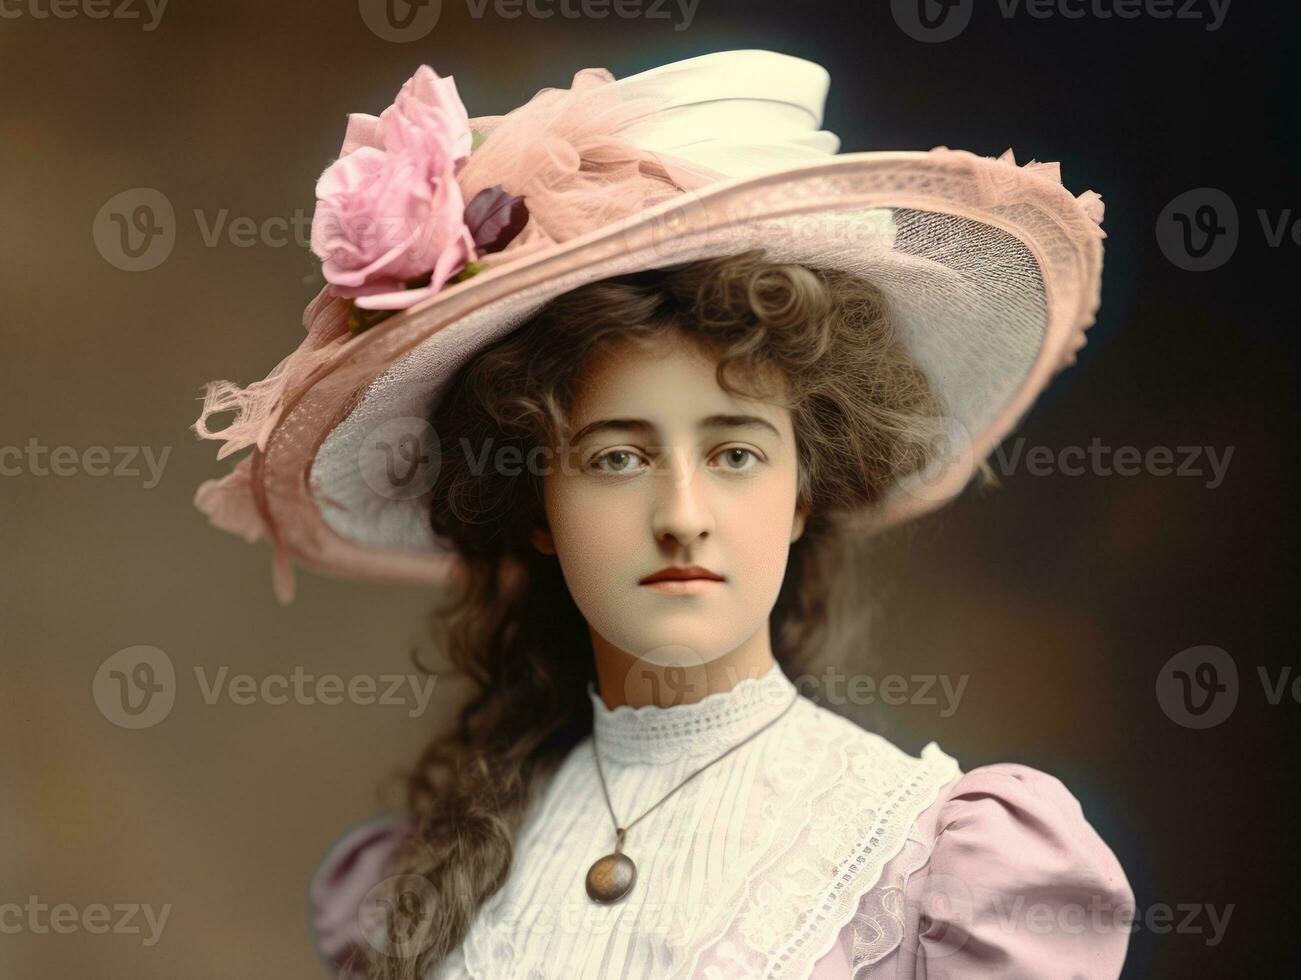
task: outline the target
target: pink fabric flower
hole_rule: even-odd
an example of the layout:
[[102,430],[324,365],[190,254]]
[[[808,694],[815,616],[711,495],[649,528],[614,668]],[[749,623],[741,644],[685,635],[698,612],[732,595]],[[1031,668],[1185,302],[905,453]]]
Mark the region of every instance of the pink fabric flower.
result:
[[[455,175],[470,154],[472,139],[468,116],[451,77],[441,78],[428,66],[422,66],[402,87],[394,103],[379,116],[351,115],[340,158],[323,173],[316,186],[317,205],[312,224],[311,247],[323,263],[323,273],[335,295],[352,298],[359,307],[370,309],[403,309],[437,291],[475,256],[473,239],[463,217],[465,204]],[[428,285],[407,289],[407,282],[430,276]]]

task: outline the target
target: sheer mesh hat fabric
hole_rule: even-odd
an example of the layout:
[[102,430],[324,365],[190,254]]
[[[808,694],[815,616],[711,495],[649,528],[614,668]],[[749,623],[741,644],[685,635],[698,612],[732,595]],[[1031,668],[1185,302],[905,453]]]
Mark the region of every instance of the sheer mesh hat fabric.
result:
[[[554,296],[598,279],[759,248],[772,260],[843,270],[866,278],[882,291],[902,338],[943,404],[945,433],[925,471],[902,479],[860,522],[867,529],[886,527],[940,506],[958,494],[1055,374],[1073,361],[1099,306],[1103,202],[1093,190],[1074,196],[1064,188],[1057,163],[1017,164],[1010,149],[997,159],[951,149],[839,153],[840,139],[821,127],[830,76],[819,64],[775,52],[747,50],[704,55],[617,80],[604,68],[579,71],[568,89],[547,88],[510,114],[468,119],[475,143],[454,173],[461,201],[496,187],[527,202],[527,223],[503,248],[479,254],[459,239],[454,245],[475,262],[474,274],[432,283],[368,329],[356,330],[356,307],[372,303],[365,294],[327,285],[305,310],[303,342],[264,379],[242,388],[227,381],[209,383],[196,433],[223,442],[218,458],[251,448],[229,474],[199,487],[195,504],[221,529],[274,544],[273,583],[282,602],[293,596],[293,564],[343,577],[438,582],[457,573],[458,557],[430,530],[429,493],[442,448],[427,421],[454,374],[478,351],[523,325]],[[352,116],[341,154],[368,152],[379,117]],[[417,94],[437,76],[423,68],[402,92]],[[234,410],[234,420],[220,431],[207,427],[210,416]]]

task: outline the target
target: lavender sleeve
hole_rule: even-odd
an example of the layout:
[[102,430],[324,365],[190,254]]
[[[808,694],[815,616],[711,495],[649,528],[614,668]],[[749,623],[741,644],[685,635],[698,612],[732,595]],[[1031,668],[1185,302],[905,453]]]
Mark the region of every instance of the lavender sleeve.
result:
[[363,905],[369,891],[382,881],[387,860],[399,843],[415,831],[415,818],[408,814],[395,813],[368,822],[352,829],[333,845],[313,875],[308,890],[308,916],[317,951],[337,980],[359,980],[367,975],[364,966],[368,944],[362,928]]
[[[861,917],[845,926],[835,947],[816,964],[811,980],[877,980],[955,980],[977,977],[1090,980],[1118,977],[1125,959],[1134,909],[1133,892],[1115,855],[1087,821],[1078,801],[1057,778],[1020,764],[998,764],[978,768],[956,779],[917,820],[918,837],[933,842],[928,861],[908,876],[898,905],[902,942],[887,955],[869,964],[855,958],[865,927]],[[868,924],[879,931],[879,915]]]

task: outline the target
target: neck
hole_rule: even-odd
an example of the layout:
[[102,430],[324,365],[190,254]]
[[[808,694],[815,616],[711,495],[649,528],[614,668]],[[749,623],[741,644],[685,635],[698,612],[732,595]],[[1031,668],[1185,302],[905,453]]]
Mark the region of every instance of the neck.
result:
[[744,679],[762,677],[774,666],[768,625],[765,620],[763,628],[742,644],[724,655],[703,663],[687,656],[675,659],[669,656],[657,657],[658,662],[634,656],[611,644],[593,630],[591,633],[600,696],[607,707],[656,705],[662,707],[696,702],[711,694],[728,692]]

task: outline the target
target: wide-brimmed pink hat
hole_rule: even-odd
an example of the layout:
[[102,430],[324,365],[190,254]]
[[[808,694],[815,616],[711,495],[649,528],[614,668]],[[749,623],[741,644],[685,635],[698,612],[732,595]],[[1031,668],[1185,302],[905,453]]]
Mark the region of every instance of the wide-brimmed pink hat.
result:
[[[203,483],[194,499],[215,525],[251,540],[268,537],[276,548],[273,581],[281,602],[293,598],[292,562],[345,577],[439,582],[456,573],[458,556],[430,530],[429,495],[441,447],[427,420],[453,375],[475,353],[528,321],[547,301],[577,286],[612,276],[762,247],[769,259],[853,272],[882,290],[902,337],[944,406],[946,436],[926,472],[902,479],[860,522],[867,528],[885,527],[939,506],[956,495],[1058,370],[1072,362],[1099,305],[1103,204],[1097,193],[1069,194],[1054,162],[1017,165],[1010,149],[997,159],[946,148],[837,154],[839,138],[820,128],[830,76],[816,63],[769,51],[741,50],[704,55],[617,80],[604,68],[579,71],[569,89],[547,88],[506,116],[468,118],[451,79],[422,66],[382,116],[352,115],[340,156],[319,179],[312,238],[328,284],[306,309],[304,341],[263,380],[242,389],[227,381],[209,383],[196,433],[225,441],[217,457],[254,447],[225,478]],[[216,433],[206,426],[210,414],[233,410],[234,422]]]

